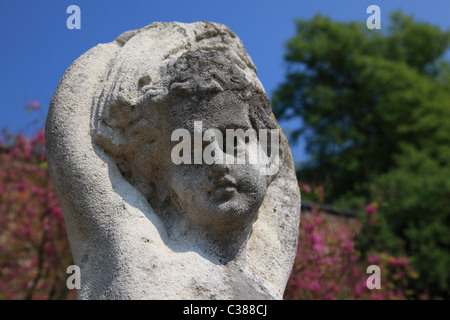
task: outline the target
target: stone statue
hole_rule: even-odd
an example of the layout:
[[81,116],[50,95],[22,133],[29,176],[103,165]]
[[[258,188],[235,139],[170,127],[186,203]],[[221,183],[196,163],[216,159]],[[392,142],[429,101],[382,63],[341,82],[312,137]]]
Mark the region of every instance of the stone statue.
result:
[[[124,33],[111,43],[98,45],[84,54],[71,65],[62,78],[52,100],[46,124],[46,146],[49,168],[64,214],[74,262],[81,270],[81,288],[78,292],[79,299],[281,299],[294,261],[297,245],[300,210],[300,195],[289,147],[271,111],[270,101],[256,75],[256,69],[238,37],[225,26],[212,22],[174,23],[154,23],[141,29]],[[281,134],[263,137],[266,132]],[[248,161],[252,157],[265,161]]]

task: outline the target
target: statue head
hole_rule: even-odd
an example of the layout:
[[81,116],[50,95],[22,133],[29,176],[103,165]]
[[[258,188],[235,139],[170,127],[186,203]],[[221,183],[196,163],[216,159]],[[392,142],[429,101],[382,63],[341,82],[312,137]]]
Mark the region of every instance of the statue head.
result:
[[[152,81],[147,74],[131,80],[128,74],[120,76],[132,82],[136,91],[135,99],[126,99],[117,86],[125,83],[125,79],[119,79],[110,86],[105,86],[99,104],[94,140],[105,149],[114,159],[125,179],[140,191],[169,228],[180,219],[191,225],[213,233],[218,240],[234,236],[236,231],[248,231],[255,219],[268,187],[275,174],[267,174],[267,165],[271,160],[271,148],[262,148],[257,138],[268,132],[277,130],[277,125],[272,115],[270,102],[265,93],[247,80],[242,72],[219,51],[196,50],[186,52],[161,67],[158,81]],[[211,154],[212,162],[201,158]],[[248,161],[252,158],[260,160],[266,157],[266,161]]]

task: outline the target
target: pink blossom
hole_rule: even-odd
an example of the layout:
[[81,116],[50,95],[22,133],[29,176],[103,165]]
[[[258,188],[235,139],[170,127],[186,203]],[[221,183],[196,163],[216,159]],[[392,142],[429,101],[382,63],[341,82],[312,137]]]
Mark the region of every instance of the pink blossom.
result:
[[16,188],[19,192],[23,192],[26,188],[26,187],[25,183],[21,182],[20,182],[16,184]]
[[368,263],[371,265],[375,265],[380,263],[381,261],[381,257],[376,254],[371,254],[373,255],[368,256],[366,260],[367,260],[367,264]]
[[305,272],[305,278],[307,279],[311,279],[315,276],[314,271],[315,270],[310,269],[306,269]]
[[355,295],[356,297],[360,297],[363,293],[363,289],[361,285],[362,284],[357,283],[357,285],[356,283],[354,289]]
[[45,253],[50,257],[56,256],[55,255],[55,253],[51,245],[51,243],[47,242],[46,242],[43,247]]
[[314,293],[318,293],[320,289],[320,285],[318,281],[313,281],[307,284],[307,288]]
[[320,235],[316,233],[313,233],[310,238],[313,243],[321,243],[323,240],[323,236]]
[[398,265],[398,261],[397,257],[391,257],[391,260],[390,258],[389,262],[392,266],[396,266]]
[[323,243],[317,243],[313,245],[313,249],[318,252],[322,252],[323,251],[325,247]]
[[20,149],[16,146],[17,147],[13,148],[11,152],[10,152],[13,157],[18,157],[18,156],[20,153]]
[[31,192],[34,194],[39,195],[43,195],[45,191],[41,188],[36,186],[32,186],[31,188]]
[[350,240],[346,240],[343,244],[343,248],[345,252],[349,253],[354,250],[354,242]]
[[37,134],[33,137],[33,141],[39,144],[40,145],[45,145],[45,134],[44,130],[41,130],[36,133]]
[[336,257],[330,257],[328,256],[323,259],[323,265],[326,265],[331,266],[336,265],[338,259],[334,258]]
[[309,233],[310,232],[314,229],[314,225],[310,224],[306,224],[305,226],[304,224],[303,230],[304,228],[305,232]]
[[330,293],[325,293],[324,298],[326,300],[336,300],[336,297]]
[[371,290],[370,295],[370,299],[375,300],[383,300],[386,298],[382,295],[384,294],[379,290]]
[[392,266],[396,266],[403,267],[408,265],[409,263],[409,261],[407,257],[391,257],[391,260],[390,258],[389,262]]
[[31,228],[29,224],[26,224],[24,223],[20,225],[19,228],[24,238],[29,239],[31,235]]
[[307,194],[311,193],[311,188],[308,184],[300,183],[301,188],[307,193],[309,193]]
[[365,208],[365,212],[368,214],[374,214],[378,212],[378,210],[377,206],[371,205],[366,205]]
[[35,110],[40,108],[41,106],[40,102],[38,100],[34,100],[32,101],[28,101],[27,103],[27,107],[30,109]]
[[54,208],[53,208],[51,212],[51,215],[59,218],[63,218],[62,211],[60,207],[59,206]]
[[325,247],[323,241],[323,236],[316,233],[312,233],[310,237],[310,240],[313,246],[314,251],[318,252],[322,252],[323,251]]
[[351,268],[351,272],[353,277],[356,278],[360,277],[359,276],[359,272],[358,269],[354,264]]
[[299,279],[295,282],[297,286],[302,287],[304,286],[304,281],[300,279]]
[[318,216],[316,217],[315,217],[314,221],[316,225],[320,225],[324,220],[322,217]]
[[43,230],[48,231],[50,230],[50,225],[47,221],[45,222],[44,222],[42,226]]
[[409,263],[409,259],[406,257],[400,257],[397,262],[398,266],[407,266]]

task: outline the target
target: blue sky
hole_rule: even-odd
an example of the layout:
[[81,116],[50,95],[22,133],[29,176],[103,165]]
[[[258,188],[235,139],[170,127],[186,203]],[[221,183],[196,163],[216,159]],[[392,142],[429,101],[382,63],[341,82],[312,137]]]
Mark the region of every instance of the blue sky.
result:
[[[258,69],[258,75],[270,98],[275,89],[283,80],[285,69],[283,61],[284,45],[288,39],[294,35],[295,28],[294,21],[298,18],[308,19],[319,13],[339,21],[360,21],[364,26],[369,15],[365,12],[368,6],[374,4],[381,8],[382,28],[386,26],[390,12],[399,9],[405,13],[414,15],[417,20],[429,22],[439,26],[443,29],[450,29],[450,0],[341,0],[316,0],[312,1],[292,0],[255,1],[251,0],[204,1],[102,0],[77,0],[7,1],[3,0],[0,4],[0,37],[1,41],[0,60],[0,128],[7,127],[12,133],[21,130],[33,117],[25,112],[26,101],[40,100],[42,107],[41,117],[44,118],[51,98],[61,77],[70,64],[82,54],[97,44],[113,41],[118,35],[127,30],[140,28],[155,21],[171,21],[190,22],[206,20],[225,24],[239,36]],[[69,16],[66,12],[67,6],[74,4],[81,8],[81,30],[68,30],[65,22]],[[291,145],[295,161],[305,160],[303,143],[299,141],[299,145]],[[282,127],[290,125],[281,123]]]

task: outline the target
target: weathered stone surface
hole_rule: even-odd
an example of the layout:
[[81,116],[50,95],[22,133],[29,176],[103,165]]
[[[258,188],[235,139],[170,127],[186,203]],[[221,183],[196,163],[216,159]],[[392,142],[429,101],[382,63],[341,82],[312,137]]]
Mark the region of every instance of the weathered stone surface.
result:
[[281,299],[293,264],[297,245],[300,205],[300,196],[287,139],[281,134],[278,171],[270,175],[261,174],[257,164],[175,164],[170,155],[177,142],[170,139],[175,129],[184,128],[195,135],[194,121],[202,121],[203,128],[216,128],[224,132],[227,128],[279,129],[266,94],[256,75],[256,69],[238,37],[225,26],[209,22],[175,23],[154,23],[141,29],[126,32],[110,43],[98,45],[84,54],[71,65],[62,78],[52,100],[46,124],[46,147],[50,172],[65,216],[69,240],[75,264],[81,268],[81,288],[78,292],[81,299]]

